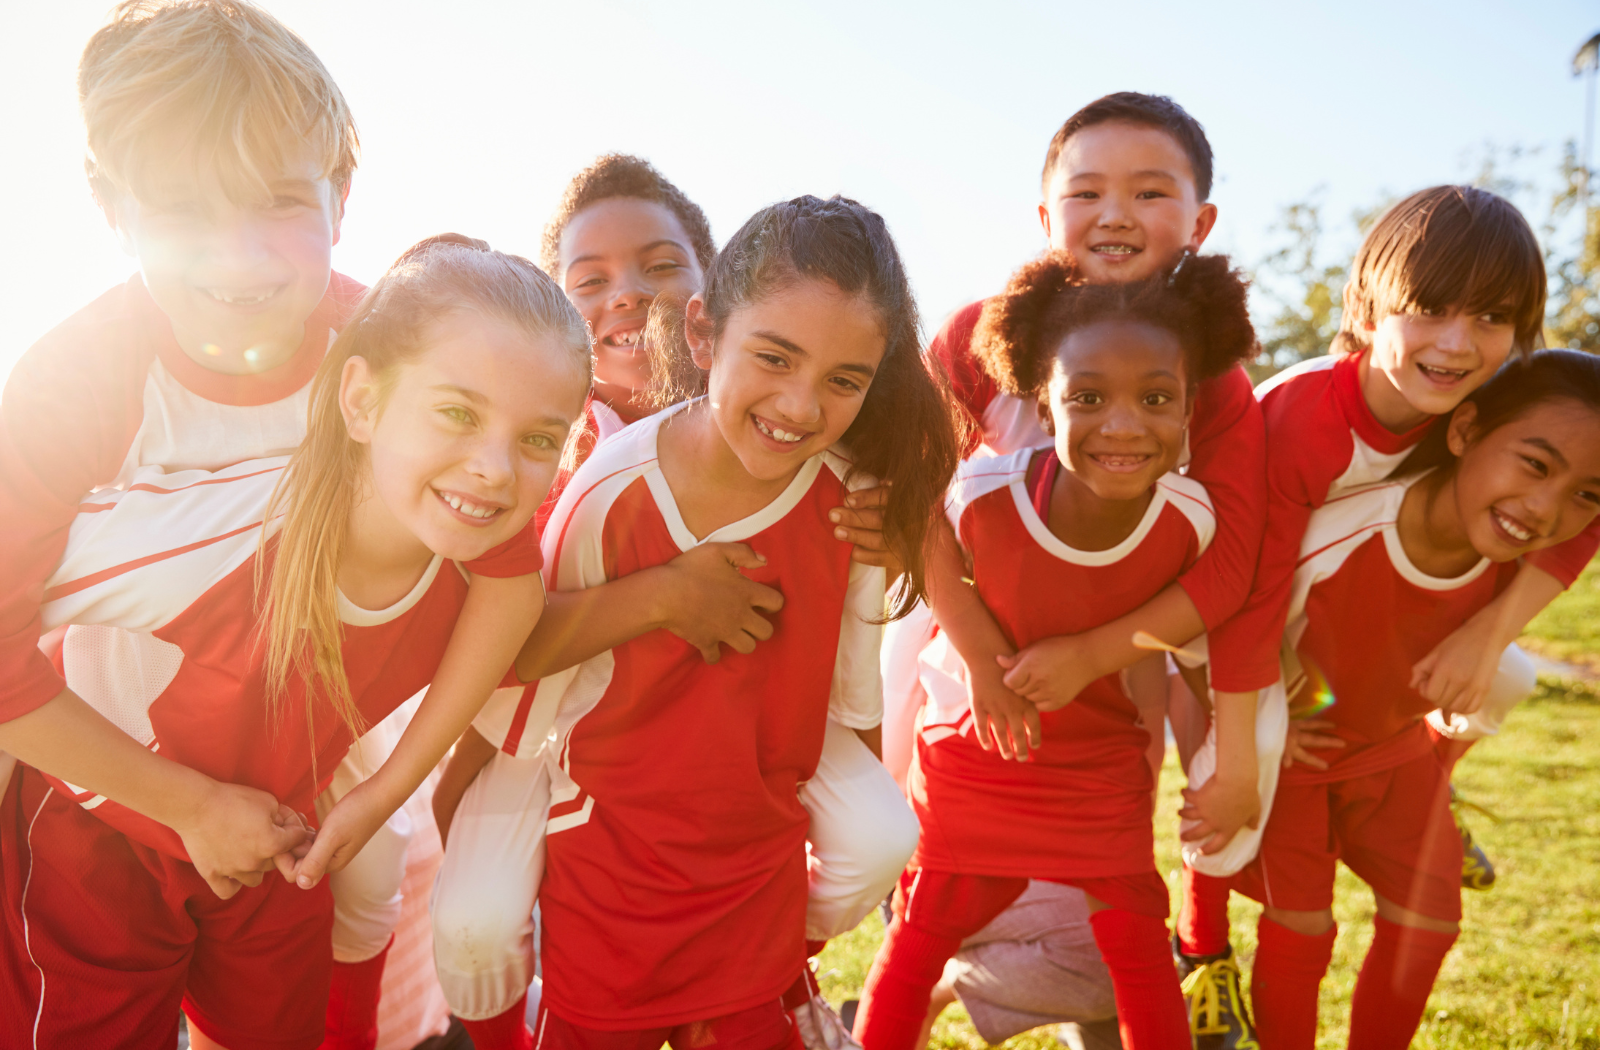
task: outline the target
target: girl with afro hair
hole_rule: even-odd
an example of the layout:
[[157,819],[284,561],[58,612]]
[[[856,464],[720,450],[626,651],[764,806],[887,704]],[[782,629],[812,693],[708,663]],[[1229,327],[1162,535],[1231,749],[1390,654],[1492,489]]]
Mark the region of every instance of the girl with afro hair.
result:
[[[1151,739],[1117,675],[1097,679],[1064,706],[1034,687],[1041,671],[1003,655],[1019,693],[1040,699],[1030,761],[1014,762],[981,745],[968,703],[966,650],[1016,653],[1042,639],[1090,630],[1139,608],[1191,566],[1212,540],[1216,520],[1204,486],[1179,474],[1196,385],[1235,366],[1255,349],[1243,278],[1223,256],[1187,257],[1171,273],[1124,285],[1086,285],[1068,254],[1055,251],[1023,267],[985,308],[973,341],[977,359],[1004,393],[1033,401],[1054,444],[963,464],[945,507],[955,538],[931,558],[929,600],[941,630],[922,652],[919,671],[928,693],[907,786],[922,826],[918,847],[894,899],[894,916],[866,984],[854,1034],[868,1050],[911,1050],[926,1019],[930,993],[963,939],[988,924],[1036,879],[1077,886],[1087,894],[1095,938],[1112,977],[1123,1044],[1133,1050],[1189,1045],[1189,1026],[1167,939],[1168,892],[1154,864],[1151,810],[1153,774],[1144,757]],[[1255,774],[1253,710],[1245,718],[1245,748],[1222,757]]]

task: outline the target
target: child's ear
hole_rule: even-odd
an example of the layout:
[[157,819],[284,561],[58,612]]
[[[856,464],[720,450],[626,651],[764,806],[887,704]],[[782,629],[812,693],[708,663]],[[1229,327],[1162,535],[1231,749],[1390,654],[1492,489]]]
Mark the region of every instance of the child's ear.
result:
[[1207,203],[1200,207],[1196,217],[1195,224],[1186,247],[1190,252],[1198,254],[1203,244],[1213,229],[1218,217],[1218,210],[1215,204]]
[[364,357],[352,356],[346,360],[342,369],[339,396],[339,404],[350,438],[359,443],[370,443],[377,419],[378,395],[376,379]]
[[1052,222],[1048,205],[1048,201],[1041,201],[1038,207],[1038,214],[1041,226],[1045,235],[1047,244],[1050,243]]
[[1036,408],[1040,424],[1046,433],[1052,437],[1055,437],[1055,425],[1053,416],[1047,399],[1041,399],[1036,402]]
[[688,301],[685,307],[685,336],[691,352],[691,357],[696,367],[706,371],[710,371],[713,354],[713,341],[709,334],[712,328],[706,315],[704,301],[700,295],[696,295]]
[[1475,403],[1468,401],[1459,405],[1450,418],[1446,438],[1449,451],[1458,458],[1462,456],[1476,437],[1476,425],[1477,407]]

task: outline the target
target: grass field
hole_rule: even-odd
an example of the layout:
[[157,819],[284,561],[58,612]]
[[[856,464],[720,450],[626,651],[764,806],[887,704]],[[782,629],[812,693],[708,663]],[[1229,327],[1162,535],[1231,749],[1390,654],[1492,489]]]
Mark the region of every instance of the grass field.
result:
[[[1600,1048],[1600,692],[1594,684],[1544,677],[1534,697],[1517,709],[1499,736],[1476,747],[1457,769],[1456,784],[1464,795],[1500,816],[1500,823],[1469,813],[1468,823],[1498,867],[1498,883],[1490,892],[1464,892],[1463,933],[1442,971],[1414,1046],[1421,1048]],[[1340,928],[1333,962],[1322,988],[1320,1048],[1345,1047],[1350,993],[1371,936],[1372,895],[1355,877],[1341,867],[1335,909]],[[1552,657],[1600,667],[1600,570],[1592,567],[1578,584],[1530,627],[1530,646]],[[821,958],[824,991],[833,1003],[857,996],[883,929],[874,914],[853,935],[833,941]],[[1257,905],[1235,894],[1231,912],[1235,945],[1247,974],[1254,956]],[[984,1045],[957,1004],[946,1011],[934,1031],[934,1047],[975,1048]],[[1175,818],[1158,821],[1157,861],[1175,888],[1178,863]],[[1175,814],[1182,776],[1170,751],[1162,780],[1161,814]],[[1006,1042],[1007,1050],[1044,1050],[1058,1046],[1048,1030],[1037,1030]]]

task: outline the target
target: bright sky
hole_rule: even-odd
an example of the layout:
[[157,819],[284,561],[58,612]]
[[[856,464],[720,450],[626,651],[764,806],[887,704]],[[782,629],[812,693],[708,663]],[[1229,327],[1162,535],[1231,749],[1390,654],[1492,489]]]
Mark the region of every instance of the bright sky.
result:
[[[720,243],[758,206],[803,193],[847,193],[884,213],[905,257],[930,330],[947,311],[997,288],[1011,269],[1042,247],[1035,211],[1042,154],[1055,128],[1076,108],[1106,92],[1129,89],[1172,95],[1205,125],[1217,156],[1219,225],[1209,245],[1253,264],[1272,244],[1268,230],[1281,207],[1326,184],[1330,217],[1340,223],[1359,204],[1470,174],[1463,154],[1488,142],[1557,148],[1582,130],[1583,86],[1569,74],[1572,52],[1600,26],[1600,3],[1550,0],[1520,9],[1484,0],[1348,0],[1320,5],[1157,0],[1128,4],[836,0],[696,3],[365,0],[265,0],[265,6],[303,36],[331,69],[355,111],[364,146],[335,267],[369,283],[403,248],[431,233],[455,229],[536,258],[539,233],[568,178],[601,151],[628,151],[648,157],[707,210]],[[9,1],[0,46],[0,112],[6,145],[0,175],[0,377],[34,339],[133,270],[93,206],[82,175],[83,137],[73,85],[78,54],[107,11],[105,0]]]

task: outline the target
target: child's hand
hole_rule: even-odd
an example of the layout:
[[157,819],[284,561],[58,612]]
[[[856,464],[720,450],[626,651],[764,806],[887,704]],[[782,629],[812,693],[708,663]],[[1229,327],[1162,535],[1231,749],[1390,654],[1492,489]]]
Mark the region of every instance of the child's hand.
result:
[[219,899],[229,899],[244,886],[258,886],[264,874],[280,866],[279,856],[291,854],[311,839],[311,834],[298,814],[265,791],[233,784],[215,783],[207,792],[194,815],[185,826],[174,826],[195,868]]
[[706,663],[715,664],[720,658],[719,644],[726,644],[739,653],[752,653],[757,642],[770,638],[774,628],[761,612],[777,612],[785,603],[781,592],[746,578],[738,569],[765,565],[765,559],[744,543],[709,543],[700,545],[668,562],[665,568],[675,574],[668,591],[672,600],[666,616],[665,628],[700,650]]
[[1332,722],[1317,719],[1295,720],[1291,719],[1288,726],[1282,766],[1286,770],[1296,761],[1316,769],[1327,769],[1327,761],[1318,757],[1307,749],[1340,748],[1346,746],[1345,741],[1327,732],[1335,728]]
[[497,748],[470,725],[456,744],[444,771],[435,787],[432,802],[432,807],[442,846],[447,846],[449,831],[455,814],[468,788],[482,770],[494,756]]
[[1498,644],[1493,621],[1475,617],[1448,636],[1414,666],[1410,684],[1421,696],[1447,713],[1470,715],[1481,707],[1497,672],[1504,646]]
[[292,881],[302,889],[312,889],[323,876],[343,869],[393,814],[394,809],[383,802],[378,792],[369,781],[359,784],[333,806],[317,831],[309,851],[292,866]]
[[1184,842],[1198,842],[1202,853],[1211,854],[1224,849],[1242,827],[1256,828],[1259,824],[1261,809],[1258,787],[1254,779],[1229,781],[1214,776],[1198,788],[1185,788],[1182,793],[1185,803],[1178,813],[1184,820],[1196,822],[1195,826],[1183,831],[1180,836]]
[[1039,640],[1011,657],[998,656],[997,661],[1006,671],[1003,681],[1006,687],[1033,703],[1041,711],[1053,711],[1065,707],[1089,684],[1101,675],[1094,672],[1088,653],[1084,652],[1077,636],[1057,636]]
[[836,526],[834,532],[836,538],[853,544],[852,560],[862,564],[886,568],[890,582],[899,577],[904,571],[896,555],[889,550],[883,536],[883,507],[887,504],[890,491],[888,482],[878,486],[853,492],[846,497],[845,505],[829,512],[829,520]]
[[996,674],[981,676],[971,676],[969,683],[969,700],[974,720],[977,741],[984,750],[996,750],[1003,759],[1027,760],[1030,747],[1037,749],[1042,745],[1042,732],[1038,708],[1003,685]]

